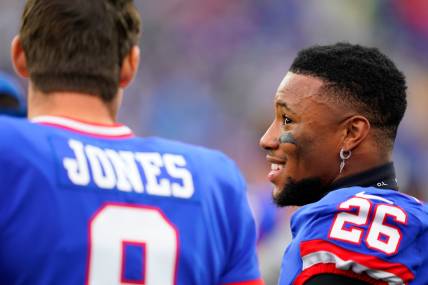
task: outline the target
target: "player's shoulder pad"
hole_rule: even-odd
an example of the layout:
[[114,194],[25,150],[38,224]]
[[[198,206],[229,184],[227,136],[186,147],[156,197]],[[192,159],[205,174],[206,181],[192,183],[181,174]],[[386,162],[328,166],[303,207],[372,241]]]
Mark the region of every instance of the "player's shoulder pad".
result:
[[[419,236],[426,231],[426,222],[422,222],[423,219],[428,220],[423,204],[413,197],[391,190],[380,189],[373,187],[350,187],[333,191],[316,203],[306,205],[297,211],[292,219],[292,230],[294,239],[298,242],[306,276],[313,268],[325,273],[335,273],[337,269],[345,270],[352,275],[365,276],[370,273],[370,278],[393,284],[406,284],[414,279],[414,274],[420,265],[421,261],[418,254],[421,241]],[[326,263],[334,263],[333,267],[325,266]]]
[[7,145],[11,143],[16,143],[17,136],[21,133],[23,128],[25,128],[25,125],[28,125],[29,123],[28,119],[12,117],[0,115],[0,145]]
[[[419,200],[413,197],[394,190],[382,189],[371,187],[362,187],[356,186],[335,190],[329,193],[317,202],[306,205],[299,209],[292,217],[292,224],[299,227],[319,224],[321,221],[326,222],[330,221],[335,218],[336,214],[344,210],[340,208],[346,207],[346,203],[352,199],[361,199],[367,201],[371,206],[372,210],[381,204],[397,207],[405,211],[406,215],[412,217],[413,225],[417,227],[428,228],[428,207],[423,205]],[[349,210],[354,207],[351,204]]]
[[32,124],[26,119],[22,118],[4,116],[0,116],[0,161],[2,161],[3,166],[8,165],[10,161],[16,161],[18,157],[22,156],[23,145],[25,145],[25,141],[33,140],[34,138],[29,130],[29,126]]
[[12,129],[18,125],[23,122],[28,122],[28,120],[26,119],[18,118],[0,114],[0,130],[2,131],[6,131]]
[[328,193],[328,194],[318,201],[310,204],[308,204],[302,207],[293,215],[292,220],[300,220],[305,221],[309,217],[314,216],[314,217],[334,215],[337,210],[337,205],[344,201],[345,201],[352,197],[356,194],[365,190],[361,187],[351,187],[335,190]]
[[349,199],[353,197],[358,197],[364,199],[370,200],[372,203],[377,204],[383,203],[384,204],[388,204],[418,209],[419,210],[423,210],[423,204],[416,198],[405,194],[395,190],[385,189],[381,189],[374,187],[365,187],[355,186],[334,190],[329,193],[317,202],[309,205],[312,206],[327,206],[336,205]]

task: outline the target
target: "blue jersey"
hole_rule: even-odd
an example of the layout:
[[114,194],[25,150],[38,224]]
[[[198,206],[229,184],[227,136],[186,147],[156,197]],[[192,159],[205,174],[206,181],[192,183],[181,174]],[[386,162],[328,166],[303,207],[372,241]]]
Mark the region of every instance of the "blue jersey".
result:
[[392,190],[379,189],[374,187],[353,187],[334,190],[319,201],[301,208],[292,216],[291,225],[293,240],[284,253],[279,285],[303,284],[316,274],[329,273],[346,276],[365,281],[370,284],[406,284],[419,285],[428,284],[428,253],[426,249],[428,242],[428,211],[417,199]]
[[248,206],[244,182],[235,164],[220,152],[156,138],[136,138],[127,126],[119,125],[111,126],[95,125],[61,117],[39,117],[30,122],[22,119],[0,118],[0,284],[15,285],[21,284],[44,285],[49,284],[76,285],[143,284],[148,285],[261,284],[255,250],[255,226]]

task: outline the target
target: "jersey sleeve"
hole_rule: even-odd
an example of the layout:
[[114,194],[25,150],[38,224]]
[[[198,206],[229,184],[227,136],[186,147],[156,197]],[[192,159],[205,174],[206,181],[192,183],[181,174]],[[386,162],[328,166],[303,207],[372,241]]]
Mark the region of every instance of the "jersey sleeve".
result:
[[0,116],[0,210],[1,213],[0,218],[0,239],[3,237],[6,231],[6,226],[11,219],[16,219],[16,215],[14,215],[14,209],[19,205],[17,202],[19,198],[19,194],[15,189],[21,182],[23,169],[16,167],[17,164],[22,165],[26,163],[19,157],[20,145],[16,143],[15,135],[8,124],[2,121]]
[[232,237],[227,262],[219,285],[262,285],[264,284],[260,276],[259,267],[256,252],[256,235],[255,224],[253,216],[249,206],[246,190],[246,185],[242,176],[233,162],[229,163],[230,168],[227,172],[229,175],[228,179],[230,184],[234,189],[229,189],[227,195],[229,209],[230,229]]
[[293,284],[304,284],[313,277],[320,274],[331,274],[344,276],[371,284],[407,284],[415,279],[415,273],[421,264],[420,245],[419,238],[423,228],[418,218],[417,206],[407,201],[403,203],[388,200],[372,195],[354,195],[341,200],[333,195],[322,203],[316,203],[300,210],[292,223],[299,228],[295,237],[301,261],[302,267]]

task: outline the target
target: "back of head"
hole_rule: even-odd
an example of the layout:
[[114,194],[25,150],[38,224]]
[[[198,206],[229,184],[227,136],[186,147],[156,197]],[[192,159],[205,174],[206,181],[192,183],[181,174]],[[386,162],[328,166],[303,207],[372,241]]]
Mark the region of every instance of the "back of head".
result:
[[119,87],[120,70],[123,60],[134,45],[138,42],[140,30],[140,15],[131,0],[27,0],[22,18],[22,25],[20,29],[20,37],[27,61],[27,65],[32,83],[39,90],[45,93],[67,91],[85,93],[99,96],[106,102],[112,101]]
[[391,60],[377,49],[344,43],[338,43],[334,45],[314,46],[300,51],[290,68],[290,72],[317,77],[325,81],[326,93],[333,97],[337,101],[351,108],[368,119],[373,129],[378,130],[380,135],[387,140],[380,143],[391,146],[395,139],[398,126],[404,115],[407,106],[406,97],[406,84],[404,75],[400,72]]

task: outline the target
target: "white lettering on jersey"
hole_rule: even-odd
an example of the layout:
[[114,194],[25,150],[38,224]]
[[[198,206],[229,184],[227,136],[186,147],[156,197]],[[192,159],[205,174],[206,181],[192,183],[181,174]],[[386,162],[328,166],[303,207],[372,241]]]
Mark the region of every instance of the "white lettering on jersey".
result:
[[68,144],[74,153],[75,158],[64,158],[63,164],[68,173],[69,178],[74,184],[82,186],[87,186],[90,182],[90,178],[87,161],[84,152],[84,146],[81,142],[74,140],[70,140]]
[[161,167],[163,167],[163,161],[161,155],[158,153],[137,153],[135,156],[137,160],[143,168],[147,180],[146,191],[150,194],[161,196],[171,196],[171,189],[169,181],[166,179],[159,179],[159,183],[157,178],[161,173]]
[[116,173],[117,183],[116,187],[121,191],[128,192],[134,191],[138,193],[143,193],[143,185],[141,179],[141,177],[134,159],[134,153],[127,151],[123,151],[117,152],[113,150],[107,149],[105,152],[112,163]]
[[179,155],[166,154],[163,156],[164,160],[166,169],[169,174],[174,178],[180,179],[183,181],[183,185],[176,183],[171,184],[173,196],[183,198],[189,198],[193,195],[194,191],[193,179],[190,173],[186,168],[182,168],[186,166],[186,162],[184,158]]
[[116,179],[112,165],[105,152],[101,149],[97,147],[89,145],[86,145],[85,150],[87,156],[90,163],[91,168],[93,177],[96,185],[101,188],[108,189],[113,189],[116,185]]
[[[74,153],[74,157],[65,157],[63,160],[64,167],[67,171],[68,177],[73,184],[80,186],[87,186],[92,180],[97,187],[104,189],[116,189],[123,192],[146,193],[152,195],[187,199],[192,197],[194,193],[194,184],[191,172],[186,168],[187,163],[183,155],[169,154],[162,154],[154,152],[147,153],[141,152],[122,151],[109,149],[104,149],[90,145],[85,145],[81,142],[76,140],[69,140],[68,145]],[[146,185],[143,184],[142,175],[145,177]]]

